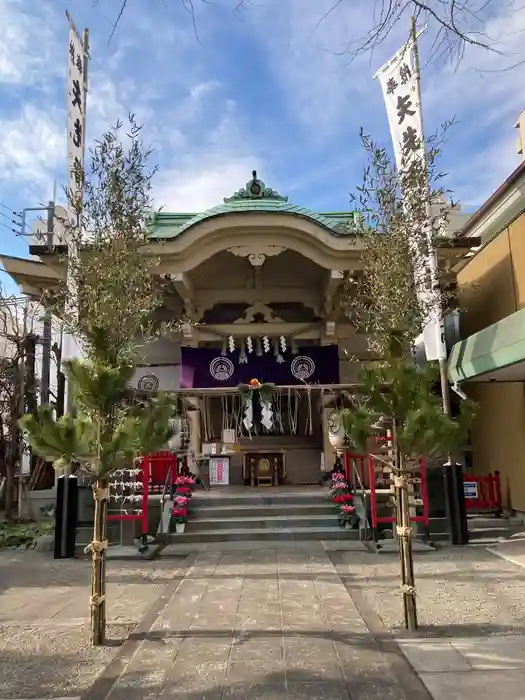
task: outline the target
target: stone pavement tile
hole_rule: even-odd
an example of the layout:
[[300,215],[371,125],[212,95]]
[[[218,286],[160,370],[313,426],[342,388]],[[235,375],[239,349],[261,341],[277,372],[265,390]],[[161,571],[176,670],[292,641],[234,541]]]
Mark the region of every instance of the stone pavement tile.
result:
[[[157,699],[162,700],[222,700],[222,686],[211,688],[196,688],[190,691],[183,689],[175,683],[166,683]],[[128,700],[128,698],[124,697],[117,700]],[[113,700],[112,696],[107,700]],[[129,700],[135,700],[132,696]],[[151,698],[147,700],[156,700]]]
[[229,685],[225,685],[222,694],[222,700],[288,700],[289,696],[286,691],[285,682],[272,684],[264,683],[263,685],[250,683],[236,683]]
[[269,613],[265,615],[255,615],[249,614],[237,615],[235,623],[235,630],[243,630],[247,631],[251,630],[260,632],[263,635],[265,631],[273,632],[282,630],[281,615],[278,613]]
[[217,613],[213,614],[202,615],[199,613],[193,617],[190,627],[191,631],[200,630],[209,632],[217,630],[218,631],[233,631],[235,627],[237,617],[236,613],[224,614]]
[[[454,649],[476,670],[497,670],[522,668],[525,676],[525,636],[503,637],[452,639],[451,643]],[[461,670],[449,668],[443,670]]]
[[[396,683],[388,680],[389,679],[374,681],[355,681],[347,682],[347,690],[351,700],[410,700]],[[447,698],[447,700],[452,700],[452,698]]]
[[445,673],[423,673],[419,675],[432,696],[433,700],[494,700],[494,698],[504,698],[510,700],[525,700],[525,675],[523,670],[504,670],[500,671],[475,671],[468,673],[461,672]]
[[262,638],[263,637],[248,638],[244,639],[240,638],[235,641],[231,648],[231,662],[259,660],[263,662],[279,661],[283,659],[283,641],[281,635],[277,636]]
[[327,630],[327,624],[325,619],[319,616],[301,614],[295,613],[297,614],[283,614],[282,619],[282,628],[284,632],[316,632],[316,633]]
[[242,683],[262,684],[266,683],[271,684],[280,683],[285,681],[285,668],[283,659],[275,659],[271,661],[252,661],[231,661],[227,670],[227,684]]
[[311,681],[343,681],[342,669],[332,641],[327,639],[317,638],[296,638],[292,639],[284,638],[284,649],[286,668],[286,676],[287,682],[301,682],[307,672]]
[[195,660],[185,659],[174,664],[167,675],[165,685],[165,689],[170,688],[175,689],[179,692],[184,692],[189,693],[195,690],[212,690],[222,687],[225,679],[227,663],[225,661],[208,663],[202,663]]
[[193,662],[206,663],[227,663],[230,655],[231,641],[231,635],[223,636],[190,636],[183,640],[176,656],[176,663],[189,663]]
[[422,643],[418,640],[407,641],[403,640],[398,640],[398,646],[416,672],[463,671],[467,671],[472,670],[462,654],[448,641],[442,640],[438,640],[434,641],[426,640]]
[[139,671],[142,669],[148,670],[156,668],[161,669],[170,669],[184,642],[181,638],[173,637],[167,637],[154,640],[146,639],[139,647],[133,658],[132,669]]
[[288,700],[348,700],[349,696],[344,684],[337,682],[287,682]]
[[[386,657],[370,641],[365,639],[356,644],[348,643],[335,642],[334,646],[345,677],[349,681],[355,682],[360,681],[377,681],[378,679],[391,680],[393,677],[390,665]],[[368,641],[369,646],[365,645]]]

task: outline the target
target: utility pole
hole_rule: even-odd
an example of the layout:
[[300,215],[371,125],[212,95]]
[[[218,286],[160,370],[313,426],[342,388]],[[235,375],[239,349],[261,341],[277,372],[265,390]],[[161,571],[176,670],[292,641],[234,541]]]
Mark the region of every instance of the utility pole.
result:
[[[51,357],[52,335],[52,314],[46,304],[43,322],[42,345],[42,362],[40,392],[40,401],[41,405],[45,405],[49,404],[50,392]],[[49,201],[47,212],[47,225],[46,240],[48,251],[51,251],[53,244],[55,209],[55,205],[53,201]]]

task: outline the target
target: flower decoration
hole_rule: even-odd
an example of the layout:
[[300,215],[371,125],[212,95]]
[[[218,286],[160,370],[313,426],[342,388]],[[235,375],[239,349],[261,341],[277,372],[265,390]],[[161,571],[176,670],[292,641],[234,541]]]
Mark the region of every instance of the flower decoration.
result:
[[259,389],[261,385],[258,379],[254,378],[252,378],[249,383],[249,386],[253,389]]
[[187,523],[187,508],[174,507],[172,510],[172,517],[176,523]]

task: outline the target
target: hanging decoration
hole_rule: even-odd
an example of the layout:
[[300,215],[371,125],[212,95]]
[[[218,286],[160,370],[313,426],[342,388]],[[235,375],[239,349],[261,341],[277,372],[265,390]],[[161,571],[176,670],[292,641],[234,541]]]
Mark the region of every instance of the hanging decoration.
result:
[[272,403],[272,395],[276,385],[268,383],[261,383],[258,379],[254,378],[247,384],[240,384],[237,389],[241,395],[244,415],[243,424],[250,435],[253,428],[257,433],[257,425],[261,424],[268,432],[273,428],[274,422]]
[[290,433],[293,435],[297,435],[298,419],[298,413],[299,405],[298,396],[296,392],[292,393],[291,389],[289,387],[288,392],[287,400],[288,406],[288,420]]
[[305,429],[305,434],[313,435],[313,426],[312,403],[311,388],[308,384],[307,391],[307,419]]
[[289,351],[293,355],[297,355],[299,351],[296,340],[292,337],[288,339],[283,335],[270,339],[268,335],[254,338],[250,335],[243,339],[230,335],[223,338],[221,350],[221,356],[234,353],[237,348],[239,351],[239,364],[248,364],[248,355],[254,352],[259,357],[269,353],[273,346],[275,359],[277,363],[282,364],[286,362],[284,355]]
[[138,515],[142,514],[143,497],[144,491],[143,474],[143,470],[139,468],[131,468],[129,469],[119,469],[112,472],[109,484],[109,507],[111,514],[114,514],[114,509],[111,505],[112,501],[115,503],[120,515]]
[[273,345],[275,358],[277,363],[282,364],[286,361],[285,360],[280,351],[280,345],[278,341],[274,340]]
[[246,364],[248,363],[248,359],[246,353],[245,347],[243,342],[240,350],[239,357],[239,364]]

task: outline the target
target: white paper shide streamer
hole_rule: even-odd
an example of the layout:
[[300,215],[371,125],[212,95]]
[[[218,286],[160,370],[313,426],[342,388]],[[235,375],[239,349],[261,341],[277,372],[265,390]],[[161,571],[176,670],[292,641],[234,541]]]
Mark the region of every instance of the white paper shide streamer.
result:
[[[394,149],[397,168],[400,173],[418,159],[424,168],[425,158],[425,151],[419,83],[415,62],[415,39],[411,38],[394,57],[381,68],[376,75],[379,79],[383,93]],[[445,359],[447,355],[446,351],[444,321],[439,297],[434,290],[438,289],[438,274],[437,259],[433,245],[423,246],[427,249],[422,251],[420,232],[414,232],[414,265],[419,299],[428,313],[423,333],[427,361]],[[426,238],[431,244],[432,230],[432,221],[429,201],[427,211]]]

